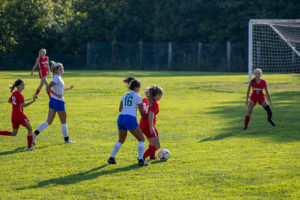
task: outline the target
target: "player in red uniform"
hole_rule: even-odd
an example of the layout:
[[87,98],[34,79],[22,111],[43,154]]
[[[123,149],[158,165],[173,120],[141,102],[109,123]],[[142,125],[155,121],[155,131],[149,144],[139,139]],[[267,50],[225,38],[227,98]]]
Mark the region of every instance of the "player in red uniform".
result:
[[[39,87],[38,87],[34,96],[37,96],[45,83],[46,87],[48,86],[48,82],[46,78],[48,73],[50,73],[49,62],[49,60],[47,56],[46,55],[46,49],[40,49],[38,59],[37,57],[36,62],[32,70],[31,74],[32,76],[34,71],[39,65],[39,76],[41,80],[40,83]],[[50,94],[47,90],[47,93],[50,99]]]
[[[270,107],[271,105],[272,108],[272,103],[270,95],[268,89],[266,81],[263,79],[261,79],[262,74],[262,70],[260,69],[256,69],[254,70],[255,78],[253,78],[249,84],[247,92],[246,102],[246,106],[248,106],[248,111],[245,117],[245,122],[244,131],[247,131],[248,127],[248,125],[253,108],[256,104],[257,102],[264,107],[264,108],[267,112],[268,117],[267,120],[271,123],[272,127],[276,125],[274,121],[272,119],[272,112]],[[266,101],[263,89],[265,89],[267,97],[270,103],[270,106],[269,105]],[[249,100],[248,102],[251,86],[253,91],[250,98],[250,102]]]
[[[32,128],[27,117],[26,116],[23,112],[23,107],[27,107],[35,101],[36,97],[33,98],[33,100],[27,103],[24,102],[24,98],[22,94],[21,93],[23,89],[24,91],[25,86],[24,82],[20,79],[19,79],[15,81],[14,85],[10,87],[12,94],[13,95],[9,98],[8,102],[12,104],[12,115],[11,119],[12,123],[13,131],[0,131],[0,135],[11,136],[16,136],[20,125],[21,125],[27,128],[28,132],[27,141],[28,141],[28,145],[27,150],[33,150],[32,145],[33,141],[33,137]],[[16,86],[17,90],[13,92],[13,91]]]
[[155,86],[148,87],[145,92],[146,98],[143,99],[143,106],[146,118],[141,118],[140,122],[140,126],[142,130],[142,131],[147,138],[149,142],[149,148],[145,151],[144,156],[143,154],[144,159],[150,156],[150,160],[154,160],[155,158],[155,154],[156,150],[160,148],[160,141],[158,132],[156,126],[156,116],[159,112],[159,106],[157,102],[160,100],[163,94],[163,89],[160,87],[153,85]]

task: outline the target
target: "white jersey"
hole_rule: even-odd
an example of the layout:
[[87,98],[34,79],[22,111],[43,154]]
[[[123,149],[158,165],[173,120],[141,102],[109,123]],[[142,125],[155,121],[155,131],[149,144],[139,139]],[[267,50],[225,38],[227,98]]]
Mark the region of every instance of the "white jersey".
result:
[[52,94],[51,95],[52,98],[62,101],[64,101],[63,90],[64,86],[64,82],[61,77],[57,74],[55,74],[52,80],[52,82],[56,83],[52,88],[53,91],[57,94],[63,95],[60,97],[62,98],[59,98],[56,96]]
[[135,92],[136,91],[131,90],[131,91],[127,93],[123,96],[121,100],[123,104],[123,108],[120,114],[125,115],[130,115],[136,117],[137,115],[137,106],[138,104],[142,104],[142,99],[140,95]]

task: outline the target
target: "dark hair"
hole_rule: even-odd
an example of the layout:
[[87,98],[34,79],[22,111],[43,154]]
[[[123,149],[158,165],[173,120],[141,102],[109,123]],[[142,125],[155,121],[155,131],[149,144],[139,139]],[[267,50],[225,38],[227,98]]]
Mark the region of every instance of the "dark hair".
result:
[[161,87],[154,85],[153,86],[147,87],[145,90],[145,94],[148,100],[149,105],[152,106],[153,101],[154,97],[158,94],[163,94],[163,89]]
[[9,87],[11,91],[12,93],[14,89],[14,88],[24,83],[24,81],[20,79],[17,79],[12,86],[9,86]]
[[51,67],[51,71],[54,77],[54,75],[55,75],[57,70],[61,67],[63,68],[63,67],[62,63],[57,63],[54,61],[50,61],[51,64],[52,62]]
[[130,90],[134,90],[134,89],[139,87],[141,86],[141,82],[138,80],[137,80],[133,77],[127,77],[127,78],[122,81],[126,83],[127,83],[128,86],[127,86]]

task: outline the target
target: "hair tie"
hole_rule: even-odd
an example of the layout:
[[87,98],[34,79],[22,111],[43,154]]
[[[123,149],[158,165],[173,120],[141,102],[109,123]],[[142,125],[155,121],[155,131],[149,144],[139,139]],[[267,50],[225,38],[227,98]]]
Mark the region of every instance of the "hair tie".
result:
[[130,87],[132,83],[135,79],[133,79],[129,82],[128,86]]

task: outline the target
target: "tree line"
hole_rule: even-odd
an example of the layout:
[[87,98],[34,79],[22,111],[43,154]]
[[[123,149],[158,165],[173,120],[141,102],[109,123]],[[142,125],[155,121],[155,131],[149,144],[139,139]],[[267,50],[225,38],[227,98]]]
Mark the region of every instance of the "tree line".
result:
[[118,41],[125,42],[170,42],[189,43],[193,42],[214,43],[222,43],[229,41],[236,43],[243,43],[247,42],[249,19],[280,19],[294,19],[300,17],[300,5],[298,0],[266,0],[262,1],[258,0],[247,1],[241,0],[190,0],[186,1],[178,0],[0,0],[0,53],[4,54],[23,53],[36,53],[42,46],[51,52],[66,54],[79,55],[86,54],[87,42],[114,42]]

